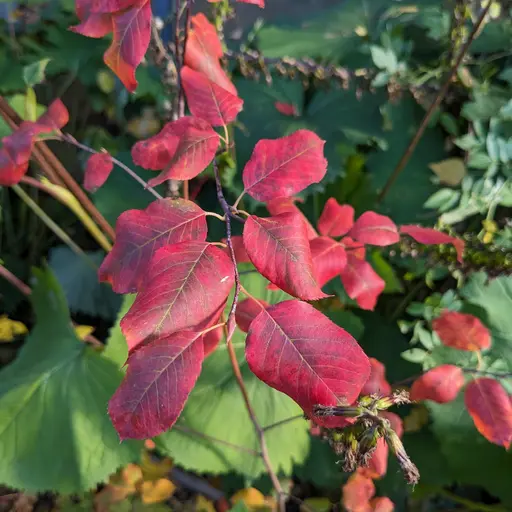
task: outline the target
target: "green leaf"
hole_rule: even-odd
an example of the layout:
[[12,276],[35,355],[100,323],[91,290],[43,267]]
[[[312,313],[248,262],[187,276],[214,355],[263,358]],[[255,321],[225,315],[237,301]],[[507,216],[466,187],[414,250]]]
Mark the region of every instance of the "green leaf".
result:
[[372,45],[370,48],[372,59],[376,67],[387,71],[390,73],[394,73],[396,70],[398,64],[396,55],[392,50],[380,47],[381,46]]
[[[261,459],[253,455],[205,438],[201,434],[213,437],[238,446],[259,451],[259,444],[249,417],[230,363],[225,343],[221,342],[217,350],[204,361],[202,372],[195,387],[175,428],[158,438],[157,445],[173,458],[174,462],[190,470],[220,474],[238,472],[253,480],[266,472]],[[244,359],[245,334],[237,329],[232,340],[250,399],[260,424],[264,427],[301,414],[301,408],[287,396],[271,388],[259,380],[249,369]],[[277,472],[290,476],[294,464],[301,463],[307,455],[309,448],[308,423],[301,418],[266,431],[266,438],[272,463]],[[274,303],[290,298],[284,292],[269,291],[266,287],[269,282],[257,273],[249,273],[241,276],[243,286],[256,297]]]
[[42,83],[45,79],[45,71],[46,67],[50,60],[49,58],[46,58],[32,63],[28,65],[23,68],[23,78],[25,83],[27,87],[33,87],[38,84]]
[[86,252],[87,259],[75,253],[65,246],[60,246],[50,250],[49,264],[64,290],[69,306],[72,311],[82,312],[91,316],[97,316],[107,319],[115,318],[121,303],[121,297],[113,292],[111,286],[98,281],[97,270],[106,255],[102,251]]
[[326,316],[337,325],[343,328],[357,340],[361,339],[363,335],[364,331],[364,325],[360,318],[353,313],[349,311],[345,310],[337,310],[333,311],[322,311]]
[[403,292],[403,286],[390,263],[384,259],[383,255],[379,252],[373,251],[370,256],[370,262],[373,268],[377,273],[385,282],[385,286],[384,293],[398,293]]
[[[26,96],[23,94],[17,94],[6,99],[9,104],[16,112],[22,119],[27,120],[26,113]],[[0,115],[0,138],[4,137],[12,133],[11,129]],[[36,118],[42,115],[46,111],[46,107],[42,105],[37,104],[35,114]]]
[[77,493],[93,488],[121,466],[137,458],[141,443],[127,442],[121,444],[107,414],[107,402],[121,381],[121,373],[113,363],[78,339],[72,327],[64,295],[53,275],[48,271],[35,271],[37,281],[31,297],[37,318],[36,324],[14,362],[0,372],[0,456],[2,460],[0,467],[0,481],[10,487],[31,491],[56,491],[63,494]]

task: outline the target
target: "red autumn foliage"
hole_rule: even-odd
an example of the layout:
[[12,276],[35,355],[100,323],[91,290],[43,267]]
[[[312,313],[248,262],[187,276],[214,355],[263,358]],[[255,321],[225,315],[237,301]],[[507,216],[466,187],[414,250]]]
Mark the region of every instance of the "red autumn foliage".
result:
[[[252,321],[246,341],[246,357],[249,367],[256,376],[272,387],[286,394],[296,401],[309,416],[313,416],[313,409],[316,404],[326,405],[351,404],[357,399],[360,389],[370,373],[370,365],[368,359],[358,344],[349,334],[307,303],[293,300],[281,302],[264,310]],[[340,418],[314,417],[317,423],[326,426],[335,426],[340,423]]]
[[300,215],[292,213],[285,213],[274,217],[262,218],[251,215],[245,222],[243,234],[244,245],[250,259],[259,272],[270,281],[289,294],[305,300],[316,300],[327,296],[321,290],[315,280],[311,252],[307,235],[307,228]]
[[239,303],[237,307],[235,316],[238,327],[244,332],[248,332],[251,323],[262,310],[270,305],[267,302],[262,300],[255,300],[251,298],[247,298]]
[[278,215],[282,213],[297,213],[301,215],[303,219],[306,224],[307,229],[308,239],[311,240],[317,237],[318,235],[316,231],[307,218],[303,214],[299,208],[294,204],[300,200],[294,197],[280,197],[266,202],[267,209],[272,216]]
[[299,113],[297,107],[293,104],[281,102],[275,102],[274,106],[275,106],[276,110],[285,116],[298,117]]
[[410,398],[415,401],[426,400],[431,400],[438,403],[446,403],[454,400],[465,383],[464,374],[461,368],[453,365],[445,364],[434,368],[421,375],[413,384],[410,391]]
[[113,164],[110,154],[101,152],[90,156],[86,164],[84,180],[84,188],[90,192],[94,192],[104,184],[113,169]]
[[347,261],[347,257],[344,246],[339,243],[335,240],[329,237],[321,236],[310,241],[310,248],[313,261],[313,266],[316,280],[319,286],[323,286],[332,279],[340,274],[346,266]]
[[371,511],[370,501],[376,491],[375,486],[371,478],[367,477],[358,471],[351,476],[343,487],[342,506],[349,512],[367,512]]
[[500,383],[496,380],[489,378],[477,378],[469,383],[465,389],[464,400],[467,409],[472,418],[477,430],[490,442],[504,447],[508,450],[512,442],[512,403],[509,395]]
[[471,351],[476,351],[488,349],[491,345],[491,336],[489,331],[478,318],[472,315],[458,312],[445,310],[439,317],[433,320],[432,325],[434,330],[441,340],[444,345],[460,350]]
[[399,236],[396,225],[387,217],[368,210],[359,217],[349,232],[349,236],[355,240],[364,244],[383,246],[390,245],[399,242]]
[[395,508],[394,504],[389,497],[376,497],[371,500],[370,503],[371,510],[374,512],[394,512]]
[[329,198],[325,204],[324,208],[318,221],[318,230],[322,235],[336,237],[346,235],[350,230],[354,224],[354,208],[349,205],[340,205],[335,198]]
[[386,379],[385,372],[385,366],[381,362],[374,358],[370,358],[371,372],[368,379],[361,390],[361,395],[372,395],[387,396],[391,394],[392,390],[391,386]]
[[379,479],[383,477],[387,473],[389,450],[388,446],[383,438],[379,438],[377,441],[377,445],[375,450],[371,456],[367,466],[359,469],[358,471],[368,478]]

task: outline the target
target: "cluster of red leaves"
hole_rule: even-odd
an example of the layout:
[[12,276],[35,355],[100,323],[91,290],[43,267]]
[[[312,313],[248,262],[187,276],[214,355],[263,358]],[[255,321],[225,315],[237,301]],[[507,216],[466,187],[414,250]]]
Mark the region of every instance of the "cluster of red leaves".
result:
[[342,505],[347,512],[394,512],[394,503],[387,497],[374,497],[376,490],[375,485],[371,478],[366,476],[357,470],[349,479],[343,487]]
[[112,42],[104,55],[104,62],[115,73],[130,92],[136,91],[137,83],[135,76],[135,70],[143,59],[149,45],[151,33],[151,7],[150,0],[76,0],[76,12],[81,24],[69,28],[70,30],[88,37],[101,38],[113,32]]
[[[470,381],[467,385],[463,369],[457,366],[449,364],[444,364],[427,371],[413,383],[410,392],[411,400],[431,400],[438,403],[447,403],[455,400],[460,390],[466,385],[464,393],[464,401],[467,409],[472,418],[477,429],[485,438],[491,442],[508,448],[512,442],[512,402],[506,391],[498,381],[490,378],[477,378]],[[433,328],[443,344],[449,347],[460,350],[478,352],[489,349],[491,345],[491,334],[478,318],[472,315],[451,311],[443,311],[441,315],[432,322]]]
[[0,150],[0,186],[9,186],[17,184],[26,173],[28,169],[30,156],[33,148],[34,142],[40,134],[57,131],[67,124],[69,117],[68,111],[60,99],[57,99],[50,105],[45,113],[38,118],[36,122],[25,121],[10,135],[3,138]]

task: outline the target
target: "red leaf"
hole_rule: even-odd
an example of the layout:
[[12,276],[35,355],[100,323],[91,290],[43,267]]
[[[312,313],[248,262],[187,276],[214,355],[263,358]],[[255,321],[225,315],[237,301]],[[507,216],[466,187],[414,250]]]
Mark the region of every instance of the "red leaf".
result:
[[219,60],[223,55],[222,45],[219,39],[215,28],[201,12],[191,18],[191,26],[187,40],[185,55],[185,65],[204,75],[212,82],[234,95],[238,95],[235,87],[220,64]]
[[126,10],[140,3],[140,0],[89,0],[91,8],[91,12],[98,13],[113,13]]
[[[113,31],[112,14],[96,13],[93,12],[93,6],[94,0],[76,0],[75,4],[77,17],[82,22],[78,25],[69,27],[69,30],[91,38],[101,38]],[[98,0],[96,3],[100,3]]]
[[113,163],[110,155],[107,153],[100,152],[102,153],[97,153],[90,156],[86,164],[84,180],[84,188],[90,192],[94,192],[104,184],[113,169]]
[[240,3],[244,3],[256,5],[260,7],[260,8],[264,8],[265,6],[265,1],[263,0],[236,0]]
[[183,330],[191,329],[207,319],[225,302],[234,282],[234,273],[231,261],[221,249],[205,242],[188,241],[162,247],[152,257],[145,279],[145,283],[132,306],[121,322],[121,329],[127,340],[130,351],[148,338],[164,336]]
[[27,161],[19,165],[15,164],[8,153],[4,148],[0,148],[0,186],[11,186],[17,184],[26,173],[30,162]]
[[396,414],[389,411],[380,411],[379,415],[387,419],[390,423],[392,428],[398,436],[400,438],[403,436],[404,430],[402,419]]
[[329,198],[326,203],[317,224],[319,232],[323,235],[336,237],[345,235],[352,227],[354,223],[354,208],[349,205],[340,205],[335,198]]
[[206,240],[207,228],[205,213],[201,208],[189,201],[181,199],[162,199],[152,203],[144,210],[129,210],[122,213],[117,220],[116,229],[116,241],[112,250],[106,257],[99,270],[99,280],[111,282],[114,290],[118,293],[131,293],[137,291],[142,283],[146,280],[151,260],[156,250],[163,246],[180,242],[193,240],[202,241]]
[[378,214],[372,211],[367,211],[359,217],[350,231],[349,236],[362,243],[380,246],[387,246],[398,242],[400,238],[396,226],[389,217]]
[[464,240],[453,237],[434,229],[411,225],[404,225],[400,227],[400,233],[409,236],[418,242],[425,245],[452,244],[456,250],[457,256],[457,260],[462,264],[465,244]]
[[300,215],[295,213],[285,213],[274,217],[262,218],[251,215],[245,222],[243,234],[244,245],[250,259],[260,273],[270,281],[289,294],[305,300],[315,300],[326,297],[315,280],[311,253],[307,236],[307,228]]
[[466,314],[453,311],[444,310],[439,317],[433,320],[432,325],[434,330],[441,340],[444,345],[460,350],[471,351],[476,351],[488,349],[491,345],[491,336],[489,331],[478,318],[470,314]]
[[137,86],[137,81],[135,77],[135,70],[142,60],[147,50],[149,44],[151,31],[151,5],[149,0],[144,0],[127,10],[117,13],[112,17],[113,27],[113,39],[111,45],[104,55],[104,63],[115,73],[130,92],[134,92]]
[[501,384],[496,380],[489,378],[479,378],[470,382],[466,388],[464,397],[465,405],[469,412],[478,431],[490,442],[504,447],[508,450],[512,441],[512,403],[509,396]]
[[243,171],[243,181],[246,192],[256,199],[263,202],[280,197],[289,197],[301,191],[313,183],[321,181],[325,175],[327,167],[327,162],[323,155],[323,149],[325,142],[312,132],[308,130],[298,130],[292,134],[275,140],[265,139],[259,141],[256,145],[252,154]]
[[289,103],[285,103],[276,101],[274,105],[277,111],[286,116],[298,117],[299,113],[296,106],[293,104]]
[[[300,405],[309,416],[313,415],[314,405],[350,405],[355,401],[370,372],[370,365],[367,357],[352,336],[332,322],[319,311],[307,303],[291,300],[274,305],[264,310],[252,321],[246,341],[246,357],[249,367],[256,376],[270,386],[288,395]],[[317,423],[326,426],[335,426],[340,423],[340,419],[314,417]]]
[[262,310],[269,306],[267,302],[263,300],[255,300],[251,298],[247,298],[239,303],[236,310],[235,316],[238,327],[244,332],[248,332],[251,323]]
[[18,183],[28,170],[29,160],[33,146],[33,139],[30,128],[22,124],[16,131],[2,139],[3,146],[0,150],[0,186],[10,186]]
[[[231,236],[231,241],[234,251],[237,264],[242,263],[250,263],[251,261],[248,256],[245,249],[242,236]],[[225,249],[226,254],[230,255],[229,247]],[[227,243],[226,239],[222,239],[222,243]]]
[[144,346],[128,357],[128,369],[125,378],[109,402],[108,412],[121,439],[144,439],[158,435],[171,428],[178,418],[190,393],[193,388],[200,373],[204,357],[203,344],[198,333],[188,332],[181,332],[159,338]]
[[343,246],[331,238],[323,236],[310,240],[310,248],[313,261],[314,275],[319,286],[322,287],[341,272],[345,266],[347,261],[347,255]]
[[392,389],[385,376],[385,367],[383,363],[374,358],[370,358],[371,370],[370,376],[364,385],[361,391],[361,395],[371,395],[375,394],[381,396],[386,396],[391,395]]
[[149,181],[149,186],[155,186],[169,179],[185,180],[192,179],[200,173],[208,166],[215,156],[220,139],[218,135],[207,122],[202,119],[191,117],[183,117],[174,122],[180,126],[179,130],[173,127],[173,131],[177,136],[179,131],[179,142],[176,147],[171,159],[167,162],[165,170],[157,177]]
[[465,383],[464,374],[462,369],[453,365],[446,364],[434,368],[421,375],[413,384],[410,391],[410,398],[415,401],[424,400],[431,400],[438,403],[446,403],[454,400]]
[[210,80],[204,75],[185,65],[181,71],[181,77],[189,108],[193,115],[208,121],[211,125],[216,126],[226,125],[235,120],[236,117],[243,107],[243,100]]
[[139,141],[132,147],[131,153],[134,163],[145,169],[154,170],[162,170],[171,161],[180,141],[181,130],[179,130],[182,125],[178,122],[185,117],[177,121],[167,123],[159,133],[145,140]]
[[365,246],[360,243],[355,241],[347,236],[342,239],[340,243],[345,247],[347,255],[350,254],[356,258],[361,260],[365,260],[366,252]]
[[48,107],[45,113],[40,116],[36,123],[36,132],[39,133],[43,132],[45,133],[60,129],[66,125],[69,121],[69,113],[66,107],[60,99],[55,99]]
[[386,497],[375,497],[370,502],[371,510],[374,512],[394,512],[395,508],[394,504],[390,498]]
[[347,264],[342,271],[340,275],[343,285],[349,297],[357,301],[360,308],[367,310],[373,310],[379,296],[385,288],[385,281],[376,273],[368,262],[360,259],[351,252],[347,252]]
[[379,438],[377,441],[377,445],[375,450],[371,456],[367,466],[359,469],[359,471],[365,476],[372,479],[380,479],[385,475],[387,471],[389,450],[388,446],[383,438]]
[[319,236],[316,231],[309,221],[304,215],[301,210],[297,207],[295,203],[299,199],[291,197],[281,197],[268,201],[266,204],[267,209],[272,216],[278,215],[282,213],[296,212],[301,214],[305,223],[306,223],[308,235],[308,239],[311,240]]
[[356,472],[351,475],[347,482],[343,487],[343,492],[342,503],[347,512],[370,512],[371,508],[369,502],[376,492],[375,486],[371,478],[365,476],[359,472]]
[[[205,358],[215,350],[223,336],[224,332],[223,325],[213,330],[209,331],[205,334],[202,337],[204,348],[204,354]],[[202,331],[221,322],[221,319],[226,306],[226,301],[206,321],[198,326],[198,329]]]

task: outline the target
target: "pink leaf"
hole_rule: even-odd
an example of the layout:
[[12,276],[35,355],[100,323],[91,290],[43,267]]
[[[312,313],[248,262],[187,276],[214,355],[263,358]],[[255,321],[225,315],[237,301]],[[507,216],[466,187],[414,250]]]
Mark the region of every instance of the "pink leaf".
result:
[[386,379],[385,372],[385,367],[383,363],[374,358],[370,358],[371,370],[370,376],[364,385],[361,391],[361,395],[372,395],[387,396],[391,394],[392,390],[391,386]]
[[346,235],[352,227],[354,223],[354,208],[349,205],[340,205],[335,198],[329,198],[325,204],[324,208],[318,222],[318,230],[322,235],[336,237]]
[[171,428],[178,418],[190,393],[193,388],[200,373],[204,357],[203,344],[198,333],[188,332],[181,332],[156,339],[144,346],[128,357],[128,368],[126,376],[110,401],[108,411],[114,425],[121,439],[145,439],[158,435]]
[[439,317],[433,320],[432,325],[434,330],[441,340],[444,345],[460,350],[471,351],[476,351],[488,349],[491,345],[491,336],[489,331],[478,318],[472,315],[452,311],[444,310]]
[[396,225],[387,217],[368,210],[359,217],[349,232],[350,237],[364,244],[368,244],[380,246],[386,246],[399,242],[399,236]]
[[265,6],[265,1],[263,0],[236,0],[240,3],[244,3],[256,5],[260,7],[260,8],[264,8]]
[[128,9],[140,4],[140,0],[89,0],[91,8],[91,12],[98,13],[114,13]]
[[231,261],[221,249],[205,242],[187,241],[162,247],[152,257],[142,288],[139,292],[132,306],[120,323],[122,331],[126,338],[129,349],[132,350],[146,339],[169,335],[182,330],[192,329],[208,318],[225,302],[234,282],[234,273]]
[[29,160],[33,146],[33,137],[30,128],[26,128],[22,124],[16,131],[2,139],[2,147],[0,150],[0,186],[10,186],[18,183],[28,170]]
[[46,133],[62,129],[69,121],[69,114],[67,109],[60,99],[55,99],[48,107],[45,113],[40,116],[36,122],[32,132],[35,136],[40,133]]
[[311,253],[307,236],[307,228],[300,215],[295,213],[286,213],[274,217],[266,218],[261,218],[251,215],[245,222],[243,234],[243,240],[248,256],[260,273],[270,281],[289,294],[305,300],[316,300],[328,296],[323,293],[315,280]]
[[343,493],[342,502],[344,509],[348,512],[371,512],[370,500],[375,494],[376,490],[372,479],[364,475],[360,472],[354,472],[349,478],[347,482],[343,487]]
[[116,241],[112,250],[106,257],[99,270],[99,280],[111,282],[114,290],[118,293],[131,293],[137,291],[147,278],[151,260],[156,250],[166,245],[192,240],[205,241],[207,233],[207,226],[204,211],[192,202],[182,199],[162,199],[152,203],[144,210],[130,210],[123,212],[117,220],[116,229]]
[[262,139],[257,143],[252,154],[243,171],[243,180],[245,191],[257,200],[265,202],[276,198],[292,196],[314,183],[321,181],[325,175],[327,167],[327,162],[323,154],[323,149],[325,142],[312,132],[308,130],[298,130],[292,134],[275,140]]
[[347,255],[343,246],[331,238],[323,236],[310,240],[310,246],[313,262],[313,266],[316,280],[319,286],[322,287],[341,272],[345,266],[347,261]]
[[304,215],[300,209],[295,204],[298,199],[293,197],[281,197],[266,202],[267,209],[272,216],[278,215],[282,213],[286,213],[293,212],[301,214],[305,223],[306,223],[308,234],[308,239],[311,240],[317,237],[318,235],[316,231],[309,221]]
[[389,497],[377,497],[370,500],[370,504],[372,512],[393,512],[395,509],[395,505]]
[[[134,163],[145,169],[154,170],[162,170],[171,160],[176,151],[180,141],[181,129],[177,134],[176,131],[182,125],[176,124],[178,121],[167,123],[159,133],[145,140],[139,141],[132,147],[131,153]],[[185,117],[180,119],[186,119]]]
[[347,264],[342,271],[340,276],[342,282],[349,297],[357,301],[360,308],[367,310],[373,310],[379,296],[385,288],[385,282],[373,269],[369,263],[359,258],[351,252],[347,252]]
[[358,471],[365,476],[372,479],[380,479],[385,475],[387,471],[389,450],[388,446],[383,438],[379,438],[377,441],[377,445],[375,451],[371,455],[368,465],[359,469]]
[[379,411],[379,415],[387,419],[390,423],[391,427],[395,432],[400,439],[403,436],[404,432],[403,422],[401,418],[396,414],[387,410],[383,411]]
[[189,108],[193,115],[208,121],[211,125],[216,126],[226,125],[235,120],[236,117],[243,107],[243,100],[210,80],[204,75],[187,66],[183,66],[181,73],[181,77]]
[[130,92],[134,92],[137,86],[137,81],[135,77],[135,70],[142,60],[147,50],[149,44],[151,31],[151,5],[149,0],[145,0],[124,11],[118,12],[112,16],[113,28],[113,39],[111,45],[104,55],[104,62],[119,78],[125,86]]
[[410,391],[410,398],[415,401],[426,400],[431,400],[438,403],[445,403],[453,401],[457,396],[459,391],[464,385],[465,381],[462,369],[453,365],[446,364],[434,368],[421,375],[413,384]]
[[457,260],[462,264],[465,244],[464,240],[453,237],[434,229],[421,227],[414,225],[404,225],[400,227],[400,233],[409,236],[418,242],[425,245],[452,244],[456,250],[457,256]]
[[[264,310],[252,321],[246,341],[246,357],[249,367],[255,375],[270,386],[288,395],[300,405],[308,415],[312,416],[315,405],[350,405],[355,401],[370,372],[370,367],[368,359],[355,340],[345,331],[332,322],[320,312],[307,303],[292,300],[279,303]],[[335,426],[341,421],[336,418],[325,418],[315,417],[316,422],[325,426]]]
[[464,400],[467,409],[472,418],[477,430],[490,442],[504,447],[508,450],[512,441],[512,404],[509,396],[501,384],[496,380],[489,378],[479,378],[469,383],[465,390]]
[[294,104],[289,103],[285,103],[276,101],[274,104],[275,107],[278,112],[286,116],[296,117],[300,116],[297,108]]
[[113,163],[110,155],[107,153],[100,152],[102,153],[97,153],[90,156],[86,164],[84,180],[84,188],[90,192],[94,192],[104,184],[113,169]]
[[[242,263],[250,263],[251,261],[246,252],[242,236],[232,236],[231,241],[234,251],[237,264]],[[229,248],[226,248],[225,251],[228,256],[230,256]],[[223,243],[227,244],[227,239],[222,239]]]
[[247,298],[239,303],[236,310],[235,316],[238,327],[244,332],[248,332],[251,323],[254,319],[262,310],[269,306],[268,302],[261,300],[255,300],[251,298]]
[[110,13],[97,13],[93,12],[93,0],[76,0],[75,4],[77,17],[82,22],[78,25],[69,27],[69,30],[91,38],[101,38],[113,31],[112,17]]

